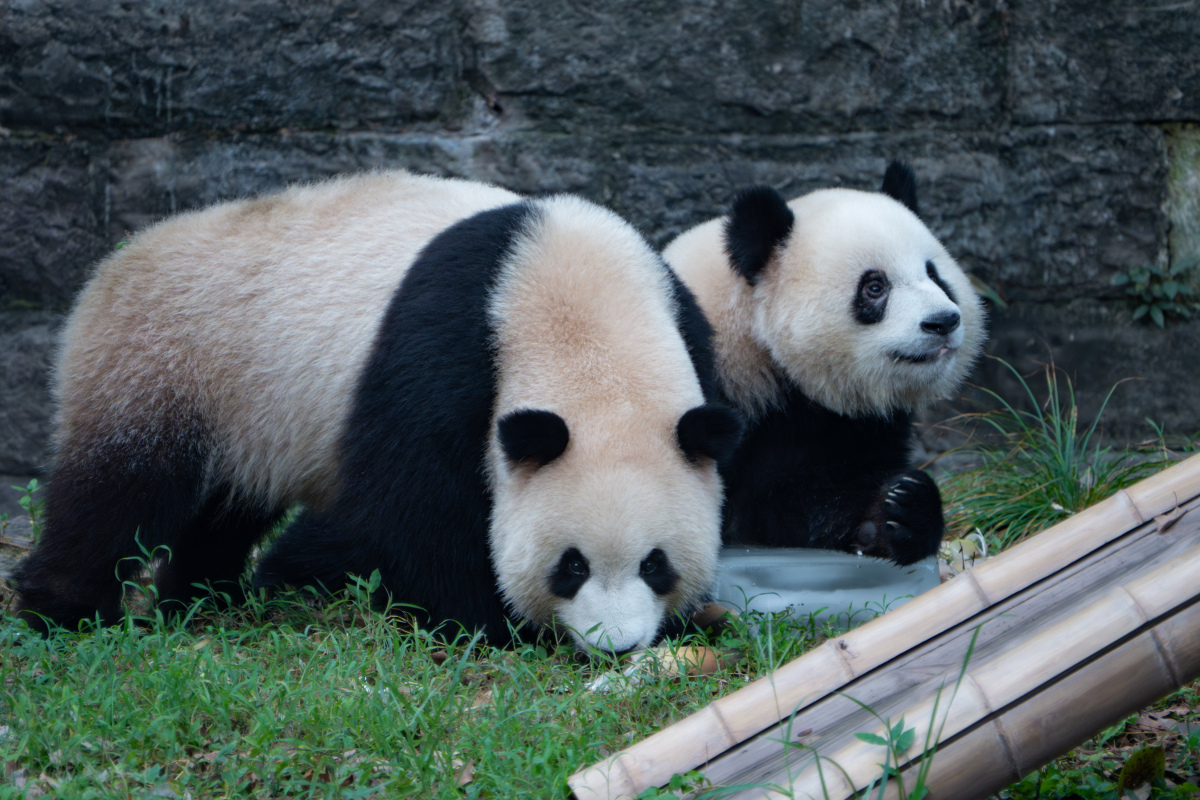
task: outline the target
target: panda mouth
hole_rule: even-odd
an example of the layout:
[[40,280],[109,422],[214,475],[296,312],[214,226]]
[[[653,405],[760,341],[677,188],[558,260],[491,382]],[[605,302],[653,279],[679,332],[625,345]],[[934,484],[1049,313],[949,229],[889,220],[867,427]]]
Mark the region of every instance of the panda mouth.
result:
[[950,357],[957,352],[957,348],[945,346],[941,346],[926,353],[917,355],[902,353],[898,351],[894,351],[890,354],[894,361],[915,364],[924,364],[939,361]]

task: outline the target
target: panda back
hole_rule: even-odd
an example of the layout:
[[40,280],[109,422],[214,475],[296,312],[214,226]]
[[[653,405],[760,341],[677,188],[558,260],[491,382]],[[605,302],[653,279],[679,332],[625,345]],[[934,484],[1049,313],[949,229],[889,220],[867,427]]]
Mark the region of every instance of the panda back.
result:
[[476,184],[391,172],[355,176],[292,189],[275,196],[230,203],[174,217],[142,233],[100,265],[82,293],[66,328],[54,385],[59,415],[58,450],[120,438],[133,430],[145,437],[170,436],[184,423],[211,448],[211,474],[276,506],[298,500],[323,503],[336,488],[337,447],[358,379],[391,298],[422,247],[439,232],[465,216],[517,199],[508,191]]
[[[423,625],[455,620],[468,630],[484,629],[493,643],[506,641],[510,619],[546,624],[554,597],[547,577],[562,554],[566,535],[580,535],[637,567],[651,543],[669,551],[682,576],[677,595],[685,605],[706,589],[719,534],[720,483],[714,467],[690,462],[676,439],[680,417],[705,401],[680,324],[679,294],[665,265],[633,229],[613,214],[576,198],[553,196],[487,210],[445,229],[422,250],[389,304],[359,381],[344,439],[341,488],[329,509],[305,512],[258,567],[260,585],[317,583],[334,588],[351,576],[380,571],[383,587],[395,599],[418,608]],[[504,451],[497,422],[520,410],[560,417],[570,429],[564,450],[542,469]],[[610,524],[617,517],[634,521],[656,512],[670,524]],[[677,547],[669,531],[677,529],[686,542]]]
[[[488,313],[495,331],[498,367],[497,417],[520,408],[550,408],[584,431],[591,427],[607,448],[618,448],[635,434],[613,435],[630,423],[653,419],[656,425],[674,425],[682,413],[704,401],[685,334],[704,340],[708,332],[702,320],[682,312],[681,301],[695,308],[690,296],[667,267],[628,224],[609,211],[571,196],[541,199],[506,259],[489,300]],[[702,362],[707,354],[702,340],[694,345]]]

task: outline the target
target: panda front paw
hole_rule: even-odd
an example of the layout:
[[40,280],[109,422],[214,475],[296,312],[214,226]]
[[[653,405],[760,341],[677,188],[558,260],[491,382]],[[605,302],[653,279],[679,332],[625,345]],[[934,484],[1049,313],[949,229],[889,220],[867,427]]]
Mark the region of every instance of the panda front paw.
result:
[[911,564],[938,552],[944,533],[944,524],[940,494],[936,485],[926,473],[916,470],[908,470],[894,476],[886,482],[872,511],[858,529],[856,539],[861,553],[891,560],[900,565]]

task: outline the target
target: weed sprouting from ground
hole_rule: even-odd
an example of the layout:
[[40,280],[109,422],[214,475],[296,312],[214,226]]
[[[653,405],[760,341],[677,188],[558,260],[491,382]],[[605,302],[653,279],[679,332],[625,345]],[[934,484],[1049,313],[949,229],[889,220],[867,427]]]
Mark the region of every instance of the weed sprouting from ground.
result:
[[[9,488],[21,494],[18,503],[29,518],[31,526],[30,546],[35,545],[40,538],[42,521],[42,510],[43,504],[40,498],[34,496],[41,488],[37,479],[33,478],[24,486],[13,485]],[[4,514],[2,522],[8,523],[7,514]]]
[[1111,388],[1091,424],[1081,422],[1073,384],[1051,364],[1044,367],[1045,397],[1040,402],[1031,386],[1008,362],[999,362],[1017,378],[1032,410],[1023,410],[991,390],[983,390],[1000,405],[998,410],[970,416],[993,434],[971,448],[979,466],[949,478],[943,485],[948,527],[957,537],[981,530],[993,552],[1005,548],[1064,519],[1162,469],[1173,460],[1158,430],[1163,447],[1118,452],[1099,443],[1096,434],[1101,417],[1118,385]]
[[1114,276],[1113,285],[1125,287],[1127,296],[1132,300],[1134,305],[1133,320],[1146,319],[1155,323],[1160,329],[1165,328],[1168,318],[1189,319],[1193,312],[1200,310],[1200,303],[1197,299],[1197,290],[1188,280],[1200,264],[1193,260],[1180,262],[1172,266],[1149,264],[1134,268]]

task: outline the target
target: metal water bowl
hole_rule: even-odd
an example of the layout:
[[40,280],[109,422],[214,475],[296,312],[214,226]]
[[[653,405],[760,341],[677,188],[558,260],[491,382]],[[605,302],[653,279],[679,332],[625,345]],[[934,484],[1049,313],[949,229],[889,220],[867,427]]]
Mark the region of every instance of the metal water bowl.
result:
[[714,599],[722,605],[742,611],[775,612],[788,611],[794,617],[822,622],[831,618],[841,627],[866,621],[938,585],[940,581],[936,556],[902,567],[879,559],[840,552],[800,548],[725,547],[721,550],[718,583]]

